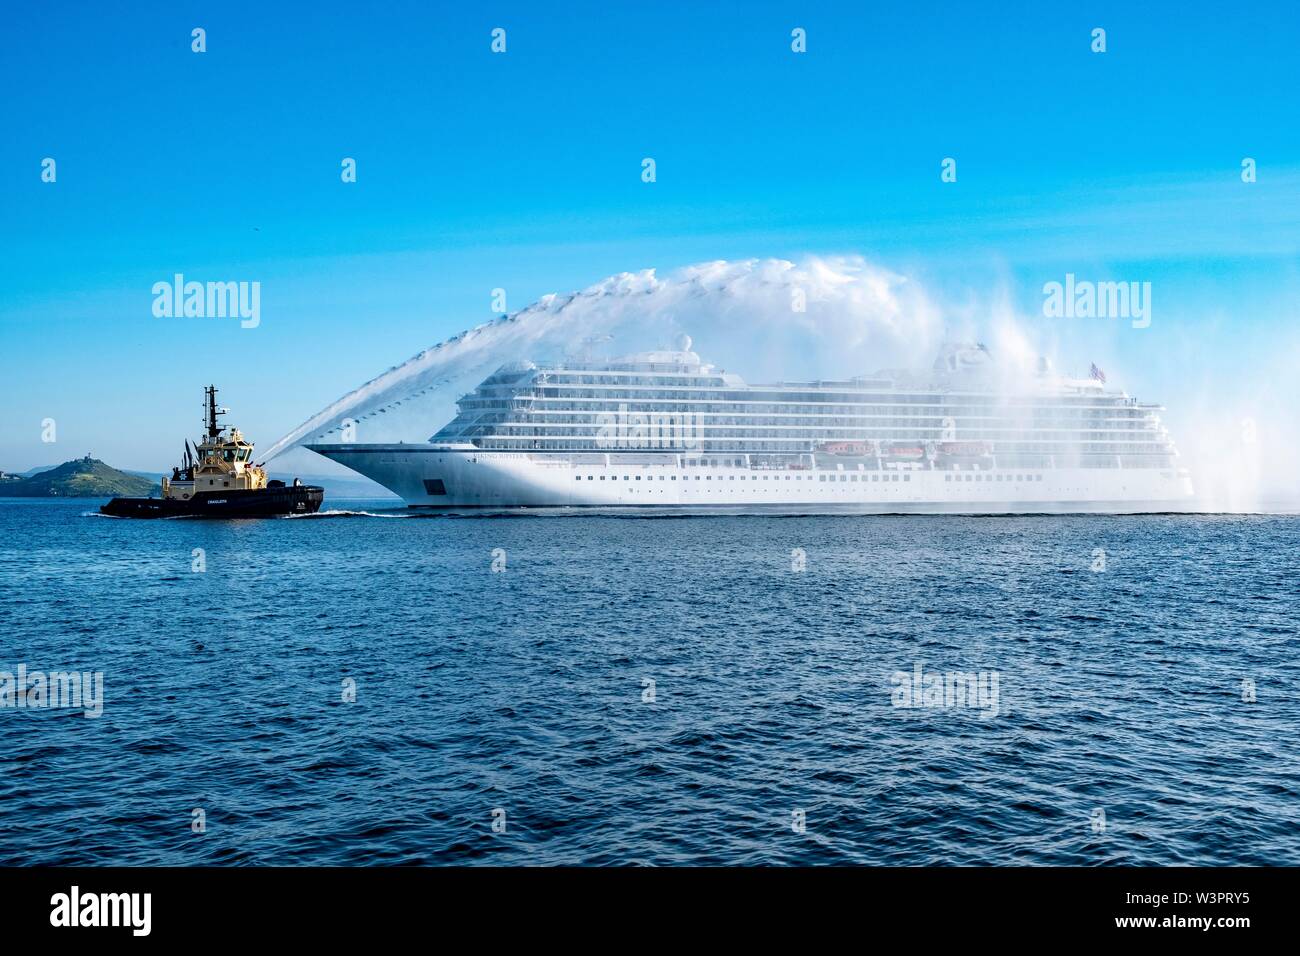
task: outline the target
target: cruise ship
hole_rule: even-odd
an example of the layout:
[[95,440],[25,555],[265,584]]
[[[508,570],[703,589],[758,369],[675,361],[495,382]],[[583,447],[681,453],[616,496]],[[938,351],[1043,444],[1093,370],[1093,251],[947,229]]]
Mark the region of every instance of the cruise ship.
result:
[[306,447],[382,484],[414,507],[443,509],[604,508],[812,513],[843,511],[1000,513],[1176,511],[1190,507],[1193,485],[1159,416],[1163,409],[1106,388],[1099,370],[1086,380],[1060,376],[1041,358],[1034,374],[1007,379],[985,346],[974,344],[946,345],[929,372],[892,371],[840,380],[758,385],[702,361],[684,335],[673,350],[645,352],[614,360],[505,364],[458,402],[458,415],[425,443],[309,443]]

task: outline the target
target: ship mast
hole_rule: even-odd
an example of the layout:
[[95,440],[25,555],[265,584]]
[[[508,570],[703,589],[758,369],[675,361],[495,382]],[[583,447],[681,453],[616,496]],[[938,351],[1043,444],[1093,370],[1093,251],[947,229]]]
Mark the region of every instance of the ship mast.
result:
[[217,416],[226,412],[218,411],[215,400],[217,390],[213,384],[205,388],[207,438],[212,439],[218,439],[222,430],[217,421]]

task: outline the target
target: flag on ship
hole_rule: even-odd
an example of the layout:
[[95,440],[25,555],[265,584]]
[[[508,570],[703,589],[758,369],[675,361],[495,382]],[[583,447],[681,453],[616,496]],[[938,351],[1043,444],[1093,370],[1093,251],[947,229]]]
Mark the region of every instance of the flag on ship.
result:
[[1098,381],[1102,383],[1106,383],[1106,377],[1104,372],[1093,362],[1090,367],[1090,378]]

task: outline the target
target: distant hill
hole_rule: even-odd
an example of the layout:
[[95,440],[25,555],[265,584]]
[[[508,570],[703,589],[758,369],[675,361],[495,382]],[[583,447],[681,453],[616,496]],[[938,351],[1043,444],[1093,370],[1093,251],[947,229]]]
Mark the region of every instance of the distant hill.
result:
[[[304,484],[323,486],[329,498],[380,498],[391,497],[398,500],[396,495],[388,489],[360,475],[315,475],[270,470],[267,477],[291,484],[294,478],[300,478]],[[79,462],[70,462],[63,465],[38,467],[20,473],[0,473],[0,497],[15,496],[49,496],[49,490],[31,491],[14,491],[21,483],[14,478],[31,479],[40,476],[50,477],[55,469],[80,464],[84,466],[87,460],[83,459]],[[161,493],[157,477],[170,469],[160,469],[154,472],[129,469],[113,469],[103,466],[109,470],[128,477],[135,476],[146,480],[146,485],[136,487],[152,488],[154,491],[106,492],[103,496],[126,494],[136,496]],[[70,496],[68,492],[60,491],[58,496]],[[89,494],[85,496],[95,497],[100,495]]]
[[95,498],[119,496],[147,496],[161,493],[158,482],[117,470],[99,460],[88,457],[67,462],[18,481],[6,481],[0,484],[0,497],[80,497]]

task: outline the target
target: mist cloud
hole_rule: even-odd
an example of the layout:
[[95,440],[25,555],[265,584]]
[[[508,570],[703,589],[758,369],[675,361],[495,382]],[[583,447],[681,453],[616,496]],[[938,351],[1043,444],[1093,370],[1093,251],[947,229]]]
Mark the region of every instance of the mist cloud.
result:
[[677,334],[690,334],[701,357],[735,370],[750,381],[828,377],[869,373],[887,365],[930,363],[944,333],[939,310],[916,282],[855,256],[828,258],[808,257],[797,263],[778,259],[706,262],[686,267],[661,278],[654,270],[617,274],[576,293],[547,295],[517,313],[471,329],[427,349],[342,396],[276,442],[266,454],[267,461],[306,441],[337,441],[341,423],[351,418],[359,441],[424,440],[454,412],[454,401],[503,363],[527,359],[536,361],[565,356],[613,356],[639,350],[669,347]]

